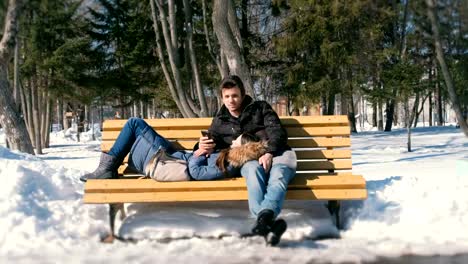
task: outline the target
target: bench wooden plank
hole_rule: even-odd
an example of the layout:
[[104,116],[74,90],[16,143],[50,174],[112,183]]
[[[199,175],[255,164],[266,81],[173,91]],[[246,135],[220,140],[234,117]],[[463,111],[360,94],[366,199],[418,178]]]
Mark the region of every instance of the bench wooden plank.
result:
[[[335,159],[337,160],[323,161],[317,160],[303,161],[299,160],[297,164],[297,171],[311,171],[334,170],[348,170],[352,169],[352,161],[349,159]],[[125,168],[119,168],[119,174],[124,174],[125,172],[126,164],[124,164]]]
[[[296,151],[297,158],[300,159],[350,159],[351,157],[351,150],[347,149],[343,149],[345,150],[300,150]],[[127,155],[124,160],[123,162],[127,164],[129,156]]]
[[[280,116],[283,127],[288,127],[299,126],[303,127],[312,126],[347,126],[349,123],[347,115],[337,115],[335,116],[298,116],[294,117],[286,116]],[[211,124],[213,118],[196,118],[184,119],[182,123],[180,118],[170,118],[168,119],[144,119],[151,127],[162,129],[166,128],[167,129],[207,129]],[[109,131],[116,130],[120,131],[125,124],[127,120],[118,119],[120,120],[106,120],[103,125],[103,131]]]
[[[288,145],[294,148],[308,148],[331,147],[350,147],[351,141],[349,137],[345,137],[341,138],[335,137],[337,138],[308,138],[288,139]],[[191,150],[198,141],[196,140],[186,140],[188,141],[177,140],[172,142],[175,147],[179,149]],[[105,152],[109,151],[114,144],[115,140],[108,140],[106,141],[102,141],[101,150]]]
[[[89,180],[86,184],[86,189],[88,193],[134,192],[163,191],[167,192],[174,191],[202,191],[225,190],[245,190],[246,186],[245,179],[241,177],[212,181],[171,182],[158,182],[151,179],[126,179],[104,180]],[[348,173],[330,175],[318,174],[297,175],[288,186],[288,189],[338,189],[365,188],[365,181],[362,176]]]
[[[247,200],[248,195],[246,190],[224,191],[196,192],[185,191],[179,192],[154,192],[132,193],[87,193],[84,197],[84,203],[120,203],[153,202],[173,202],[196,201],[222,201]],[[293,200],[361,200],[367,198],[367,191],[364,189],[312,189],[310,190],[292,190],[287,192],[286,198]]]
[[[295,137],[318,136],[350,136],[350,131],[348,126],[331,126],[329,127],[293,127],[287,129],[288,137]],[[175,130],[177,129],[165,130],[157,128],[156,129],[159,134],[167,139],[197,139],[201,137],[200,129],[187,129]],[[120,132],[121,131],[106,131],[102,136],[102,140],[108,141],[112,140],[116,140]]]

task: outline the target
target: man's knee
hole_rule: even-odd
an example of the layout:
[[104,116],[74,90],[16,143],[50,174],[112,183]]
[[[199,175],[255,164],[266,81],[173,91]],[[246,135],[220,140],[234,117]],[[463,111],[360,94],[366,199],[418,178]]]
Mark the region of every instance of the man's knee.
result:
[[292,169],[287,166],[282,164],[277,164],[279,165],[275,165],[271,168],[270,175],[270,181],[278,181],[286,185],[294,178],[295,174],[295,170]]
[[251,174],[255,174],[261,170],[262,169],[263,169],[262,167],[257,160],[252,160],[247,162],[242,166],[241,170],[242,176],[246,176]]

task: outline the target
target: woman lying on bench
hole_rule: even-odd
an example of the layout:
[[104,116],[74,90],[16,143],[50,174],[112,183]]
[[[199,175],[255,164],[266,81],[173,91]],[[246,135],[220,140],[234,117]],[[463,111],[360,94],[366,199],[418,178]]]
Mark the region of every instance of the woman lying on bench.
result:
[[171,156],[188,162],[188,170],[191,178],[195,180],[212,180],[221,179],[227,177],[240,177],[240,168],[245,162],[257,159],[266,152],[266,147],[265,142],[261,142],[257,136],[247,133],[240,135],[232,144],[230,149],[225,149],[220,152],[216,152],[207,156],[203,154],[203,150],[198,149],[198,143],[194,148],[194,152],[187,152],[179,150],[175,150],[169,141],[160,135],[142,119],[138,118],[130,118],[126,123],[114,144],[109,153],[102,153],[98,167],[94,172],[81,176],[80,180],[84,182],[88,179],[113,179],[117,178],[117,169],[122,163],[126,155],[130,153],[128,164],[142,174],[146,174],[147,169],[158,150],[162,148]]

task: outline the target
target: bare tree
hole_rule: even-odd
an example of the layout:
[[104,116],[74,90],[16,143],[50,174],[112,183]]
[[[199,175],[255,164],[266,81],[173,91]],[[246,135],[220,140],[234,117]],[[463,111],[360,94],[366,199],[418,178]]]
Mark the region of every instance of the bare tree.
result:
[[21,0],[9,0],[7,13],[5,20],[3,34],[0,44],[0,123],[4,129],[10,148],[16,150],[32,154],[34,154],[34,150],[31,143],[26,127],[25,122],[18,112],[7,75],[7,70],[11,51],[12,51],[15,46],[18,27],[18,20],[21,4]]
[[234,4],[232,0],[215,0],[213,4],[213,13],[212,15],[213,25],[222,53],[221,58],[225,58],[229,67],[230,73],[233,74],[238,75],[244,82],[246,93],[255,97],[253,86],[249,69],[241,52],[242,48],[242,42],[240,36],[240,32],[235,12]]
[[190,58],[190,62],[192,71],[200,106],[200,112],[199,116],[204,117],[208,116],[208,109],[204,93],[203,92],[198,66],[197,60],[195,55],[195,51],[193,45],[193,35],[192,8],[188,0],[183,0],[184,9],[185,17],[185,26],[187,34],[187,42],[188,50]]
[[[185,117],[208,116],[208,108],[200,77],[199,69],[193,43],[193,37],[192,8],[189,1],[178,1],[170,0],[166,2],[161,0],[150,0],[153,24],[157,45],[156,52],[159,60],[172,97],[181,113]],[[178,35],[175,10],[184,8],[184,28],[186,35],[182,42],[180,33]],[[184,54],[179,54],[181,45],[184,45],[190,61],[189,71],[190,75],[184,76],[180,69],[184,64],[183,60]],[[187,87],[183,87],[185,82]]]
[[436,57],[439,64],[441,68],[442,72],[447,88],[450,99],[452,103],[452,108],[454,109],[458,122],[464,133],[467,138],[468,136],[468,125],[465,120],[462,113],[457,97],[452,77],[447,66],[441,42],[437,17],[434,9],[435,5],[433,0],[426,0],[427,8],[427,12],[429,19],[431,23],[432,33],[433,38],[436,52]]

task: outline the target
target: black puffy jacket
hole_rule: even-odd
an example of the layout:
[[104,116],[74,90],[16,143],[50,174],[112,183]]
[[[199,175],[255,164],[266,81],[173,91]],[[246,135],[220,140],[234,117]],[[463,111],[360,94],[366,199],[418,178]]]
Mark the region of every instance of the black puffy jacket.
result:
[[217,114],[213,119],[212,123],[209,129],[216,144],[216,149],[221,149],[228,148],[231,144],[233,140],[243,133],[246,132],[257,135],[262,139],[268,141],[268,145],[267,152],[274,154],[272,155],[278,154],[287,149],[290,149],[287,143],[287,132],[281,125],[279,117],[269,104],[264,101],[254,101],[250,96],[246,95],[241,107],[243,110],[238,118],[233,117],[229,112],[227,108],[223,105]]

